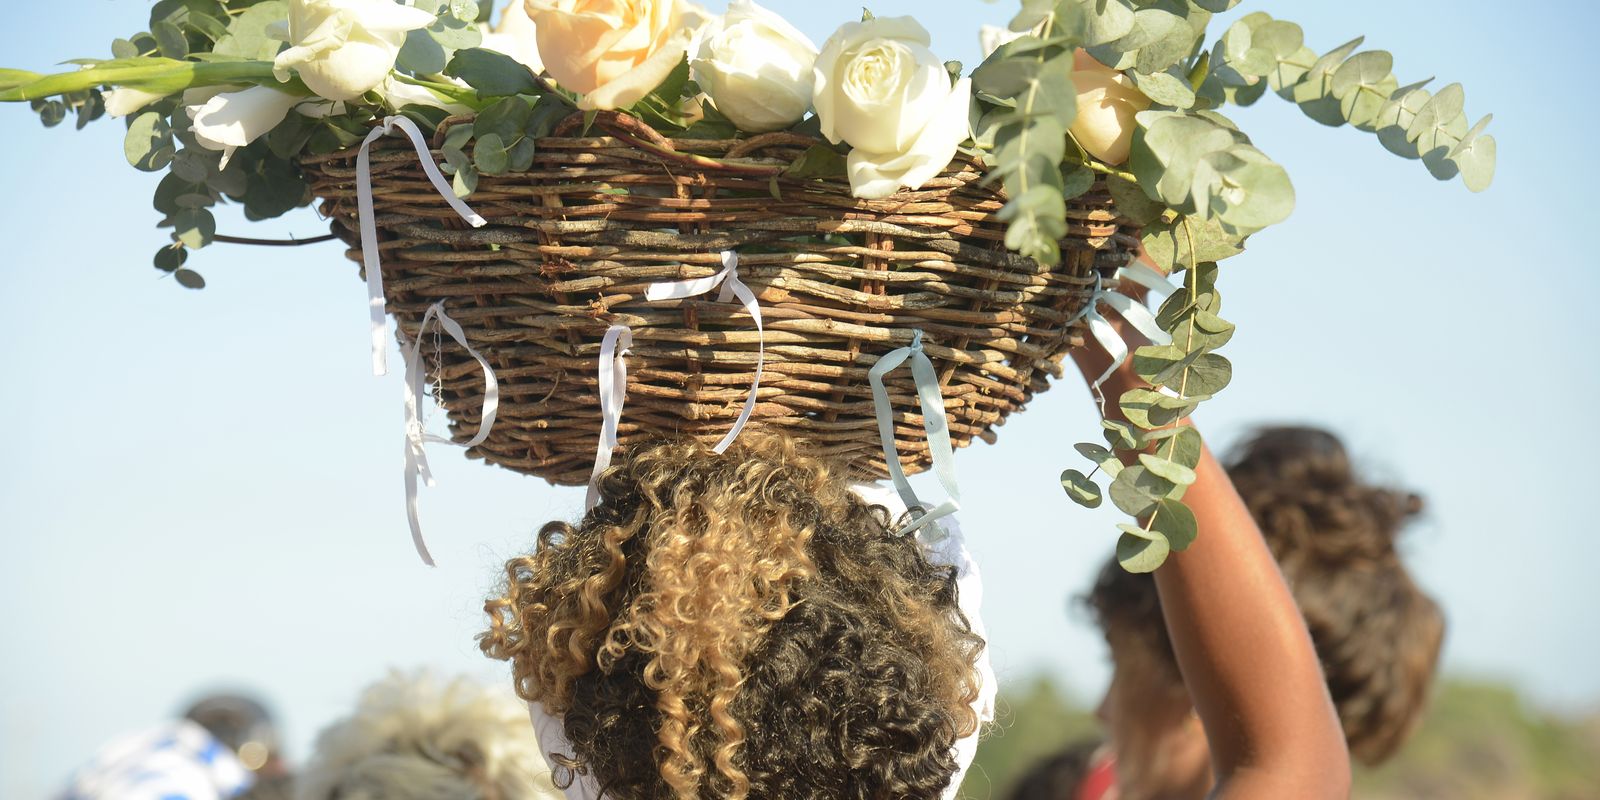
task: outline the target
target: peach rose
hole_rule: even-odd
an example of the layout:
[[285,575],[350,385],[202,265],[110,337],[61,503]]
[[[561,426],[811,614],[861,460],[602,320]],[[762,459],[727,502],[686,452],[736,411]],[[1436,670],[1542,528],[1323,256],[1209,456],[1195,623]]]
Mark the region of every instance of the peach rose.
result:
[[1127,160],[1136,123],[1134,115],[1150,107],[1152,101],[1136,88],[1128,76],[1099,62],[1083,50],[1075,52],[1073,79],[1077,92],[1077,115],[1069,130],[1075,140],[1094,158],[1111,165],[1121,164]]
[[709,19],[703,10],[687,0],[526,0],[525,9],[537,28],[538,51],[548,72],[563,88],[583,94],[579,107],[588,110],[611,110],[633,105],[659,86],[681,62],[696,31]]

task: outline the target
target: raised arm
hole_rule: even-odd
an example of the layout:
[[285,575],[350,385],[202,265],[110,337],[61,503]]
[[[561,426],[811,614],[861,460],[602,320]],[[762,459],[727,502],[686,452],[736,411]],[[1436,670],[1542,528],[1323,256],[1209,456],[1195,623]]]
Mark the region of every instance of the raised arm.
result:
[[[1186,551],[1173,553],[1154,575],[1168,632],[1188,691],[1208,737],[1216,783],[1211,796],[1231,800],[1317,800],[1350,796],[1350,767],[1346,742],[1305,624],[1257,526],[1226,473],[1207,448],[1196,469],[1197,479],[1183,497],[1198,521],[1198,538]],[[1129,389],[1148,386],[1126,364],[1103,385],[1109,415],[1122,418],[1115,399]],[[1075,351],[1074,357],[1087,379],[1100,375],[1111,361],[1092,343]],[[1134,330],[1124,328],[1123,337],[1132,350],[1147,343]]]

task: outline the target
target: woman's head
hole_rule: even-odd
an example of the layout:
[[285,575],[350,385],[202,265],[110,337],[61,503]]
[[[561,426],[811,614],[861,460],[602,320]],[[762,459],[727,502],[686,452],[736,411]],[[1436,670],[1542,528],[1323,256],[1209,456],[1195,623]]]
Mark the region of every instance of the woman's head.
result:
[[320,732],[314,757],[294,782],[297,800],[433,800],[446,797],[467,800],[555,800],[559,797],[529,724],[526,708],[507,690],[495,691],[465,679],[441,681],[425,673],[409,674],[395,673],[364,690],[355,712]]
[[[1353,754],[1369,764],[1390,757],[1409,734],[1423,709],[1439,653],[1445,623],[1437,605],[1415,585],[1396,548],[1396,540],[1405,523],[1421,511],[1421,500],[1414,495],[1368,484],[1358,477],[1340,441],[1329,432],[1298,426],[1263,429],[1239,448],[1227,470],[1282,569],[1310,630]],[[1102,570],[1088,601],[1112,647],[1119,681],[1152,686],[1181,685],[1151,576],[1129,574],[1110,562]],[[1187,699],[1181,697],[1142,705],[1141,719],[1124,720],[1120,727],[1152,729],[1166,724],[1148,719],[1174,715]]]
[[970,706],[978,691],[973,664],[982,645],[957,609],[953,569],[931,565],[914,539],[893,533],[884,510],[867,506],[850,492],[840,472],[783,437],[747,435],[729,452],[719,455],[694,442],[661,442],[628,450],[599,480],[601,502],[576,526],[553,522],[542,531],[536,552],[508,563],[506,594],[487,603],[491,624],[482,646],[492,656],[511,661],[520,695],[562,717],[576,771],[586,772],[619,800],[682,798],[802,798],[937,797],[956,767],[950,748],[978,724]]

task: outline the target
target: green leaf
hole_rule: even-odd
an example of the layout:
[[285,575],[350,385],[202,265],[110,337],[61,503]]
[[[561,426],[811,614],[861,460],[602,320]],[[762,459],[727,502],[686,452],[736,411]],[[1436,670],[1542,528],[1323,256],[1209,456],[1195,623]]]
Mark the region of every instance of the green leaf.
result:
[[1418,142],[1418,149],[1425,154],[1434,143],[1430,140],[1422,141],[1424,136],[1435,135],[1462,116],[1464,101],[1464,90],[1461,84],[1454,83],[1447,86],[1431,97],[1428,101],[1418,112],[1407,129],[1406,136],[1409,141]]
[[188,269],[179,269],[173,273],[173,276],[178,283],[185,288],[193,290],[197,290],[205,288],[206,284],[202,276],[198,273]]
[[1298,82],[1279,91],[1282,95],[1296,103],[1306,115],[1323,124],[1335,127],[1345,124],[1345,119],[1340,110],[1338,99],[1331,94],[1331,77],[1334,72],[1365,38],[1359,37],[1323,55],[1302,76]]
[[1220,393],[1230,383],[1232,375],[1231,362],[1224,356],[1214,353],[1205,353],[1196,358],[1188,370],[1187,382],[1181,390],[1190,395],[1214,395]]
[[541,94],[541,89],[532,72],[524,65],[508,56],[494,51],[478,48],[458,50],[444,69],[444,74],[464,81],[481,95],[488,97],[500,97],[521,94]]
[[1114,201],[1117,211],[1141,227],[1150,225],[1158,221],[1166,207],[1151,199],[1140,185],[1117,176],[1107,176],[1106,186]]
[[443,72],[447,66],[448,55],[444,47],[425,28],[407,32],[396,62],[398,68],[413,74],[433,74]]
[[532,108],[528,100],[522,97],[514,96],[505,98],[489,106],[479,113],[474,121],[474,130],[479,140],[491,135],[499,138],[503,142],[513,141],[520,137],[531,116]]
[[1198,466],[1203,448],[1203,440],[1201,434],[1193,427],[1188,424],[1146,432],[1142,440],[1147,444],[1155,446],[1155,452],[1165,459],[1193,469]]
[[1432,80],[1428,79],[1396,90],[1385,103],[1372,123],[1381,144],[1392,153],[1410,159],[1415,159],[1421,156],[1415,142],[1407,137],[1407,130],[1415,119],[1417,114],[1431,99],[1431,93],[1421,87]]
[[1078,166],[1069,168],[1063,168],[1060,190],[1064,199],[1071,199],[1081,196],[1089,191],[1093,186],[1098,174],[1086,167]]
[[1330,90],[1334,96],[1342,99],[1351,94],[1359,91],[1364,87],[1370,88],[1378,86],[1385,78],[1392,77],[1393,58],[1390,53],[1380,50],[1358,52],[1333,71],[1330,86]]
[[162,56],[167,58],[180,60],[186,58],[189,54],[189,47],[187,37],[179,26],[166,20],[155,22],[151,27],[151,33],[155,38]]
[[1481,133],[1493,115],[1486,115],[1471,130],[1448,156],[1458,167],[1464,183],[1471,192],[1481,192],[1488,188],[1492,181],[1495,169],[1496,155],[1496,144],[1493,136]]
[[1179,486],[1185,486],[1192,485],[1196,479],[1195,471],[1189,467],[1149,453],[1140,453],[1139,458],[1140,463],[1150,472]]
[[478,138],[474,146],[473,159],[474,165],[481,174],[490,175],[500,175],[505,173],[509,167],[509,155],[503,141],[498,135],[491,133]]
[[1152,572],[1163,564],[1170,555],[1171,547],[1164,537],[1150,534],[1134,526],[1123,524],[1118,526],[1122,533],[1116,545],[1116,558],[1123,569],[1131,573],[1143,574]]
[[1187,82],[1167,72],[1160,72],[1152,74],[1143,74],[1135,72],[1131,76],[1137,88],[1155,103],[1185,110],[1194,106],[1196,98],[1194,91]]
[[1221,188],[1210,196],[1209,209],[1227,226],[1243,232],[1251,232],[1282,222],[1294,209],[1295,193],[1286,170],[1253,146],[1240,144],[1227,151],[1228,165],[1218,171],[1221,181]]
[[153,259],[153,264],[157,269],[170,273],[175,272],[181,268],[187,260],[188,254],[187,248],[180,245],[176,244],[164,247],[157,251]]
[[[1224,260],[1243,252],[1242,237],[1224,230],[1219,219],[1200,220],[1192,217],[1182,217],[1171,222],[1158,222],[1147,225],[1142,234],[1141,241],[1148,256],[1158,265],[1170,272],[1180,266],[1186,266],[1196,260],[1202,262]],[[1191,235],[1193,239],[1193,254],[1191,254]],[[1189,225],[1185,230],[1186,219]]]
[[1105,432],[1105,437],[1109,445],[1115,450],[1133,450],[1140,446],[1140,430],[1130,423],[1119,420],[1102,420],[1101,424]]
[[1132,32],[1134,23],[1134,9],[1124,0],[1066,0],[1057,6],[1057,21],[1060,31],[1086,47],[1092,47],[1119,39]]
[[171,128],[164,115],[158,112],[146,111],[135,116],[129,123],[124,143],[125,156],[130,164],[140,170],[150,172],[162,170],[172,163],[176,151]]
[[449,7],[450,14],[457,19],[464,22],[475,23],[479,20],[480,10],[478,4],[475,0],[450,0]]
[[817,142],[800,155],[784,172],[785,177],[796,179],[812,179],[841,178],[847,175],[847,158],[828,144]]
[[282,0],[265,0],[247,8],[228,25],[228,35],[217,41],[212,52],[218,55],[228,55],[250,60],[273,60],[284,44],[268,34],[269,26],[288,18],[288,4]]
[[173,216],[174,228],[174,240],[192,249],[199,249],[212,243],[216,228],[214,217],[209,210],[203,208],[183,209]]
[[1061,474],[1061,484],[1071,499],[1078,504],[1088,508],[1098,508],[1102,502],[1102,494],[1099,486],[1078,470],[1068,469]]
[[113,57],[119,59],[124,59],[135,58],[140,55],[140,51],[137,46],[127,39],[118,38],[113,41],[111,48]]
[[1174,551],[1185,551],[1195,540],[1198,530],[1197,521],[1192,511],[1180,501],[1165,498],[1157,502],[1157,507],[1150,519],[1149,525],[1152,532],[1160,535]]
[[1191,0],[1193,4],[1207,11],[1215,13],[1222,13],[1232,8],[1238,4],[1240,0]]
[[1155,507],[1158,500],[1164,497],[1179,497],[1183,488],[1150,472],[1141,465],[1125,467],[1111,483],[1109,492],[1113,503],[1119,509],[1133,517],[1144,517]]
[[1095,464],[1102,471],[1114,479],[1120,473],[1124,465],[1111,450],[1092,443],[1080,443],[1075,445],[1077,452]]

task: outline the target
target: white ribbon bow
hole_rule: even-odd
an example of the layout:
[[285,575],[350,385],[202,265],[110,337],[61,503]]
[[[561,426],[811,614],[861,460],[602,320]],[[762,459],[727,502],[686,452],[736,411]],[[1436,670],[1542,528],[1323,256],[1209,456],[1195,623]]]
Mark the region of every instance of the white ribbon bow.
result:
[[602,419],[602,427],[586,500],[586,509],[593,509],[600,502],[598,479],[611,462],[613,452],[618,445],[618,428],[626,398],[627,378],[626,355],[632,344],[631,328],[618,324],[610,327],[604,337],[598,364],[599,394]]
[[724,452],[733,444],[749,421],[755,409],[764,368],[764,325],[762,313],[756,296],[740,279],[737,272],[739,257],[734,251],[723,251],[722,256],[724,268],[716,274],[703,278],[674,282],[656,283],[646,288],[646,300],[653,301],[688,298],[705,294],[721,286],[718,302],[727,303],[737,298],[754,321],[758,332],[758,360],[754,377],[744,406],[734,425],[713,450],[719,454]]
[[424,563],[433,567],[434,562],[424,542],[419,519],[418,486],[419,478],[430,487],[434,485],[425,450],[425,444],[430,442],[457,445],[450,439],[425,432],[421,414],[425,389],[426,370],[422,362],[422,344],[430,323],[437,319],[439,326],[476,360],[484,373],[485,387],[481,422],[477,434],[470,440],[457,446],[467,449],[480,445],[488,438],[496,418],[499,401],[499,389],[496,375],[486,359],[469,345],[462,327],[446,313],[442,302],[437,302],[428,309],[419,327],[417,338],[403,349],[406,378],[404,391],[406,424],[405,477],[407,515],[414,545]]
[[368,292],[371,344],[374,374],[379,376],[387,374],[386,342],[388,329],[371,178],[370,149],[374,142],[398,129],[410,139],[417,153],[421,167],[438,192],[459,216],[475,228],[484,226],[487,222],[456,196],[451,186],[434,161],[422,132],[414,122],[404,116],[389,116],[368,134],[358,153],[356,182],[361,246]]
[[[922,330],[914,330],[912,345],[891,352],[881,357],[868,373],[874,400],[875,413],[887,468],[896,490],[909,509],[923,508],[923,512],[898,532],[903,534],[912,533],[932,521],[956,512],[960,507],[960,495],[954,465],[954,456],[942,394],[932,362],[922,350]],[[923,505],[910,485],[901,466],[894,431],[893,408],[884,383],[884,376],[910,360],[935,473],[947,496],[944,502],[930,509]]]
[[[1130,353],[1126,345],[1113,326],[1099,313],[1098,306],[1102,303],[1108,305],[1154,344],[1162,345],[1171,344],[1171,336],[1161,329],[1154,316],[1146,306],[1112,289],[1105,288],[1101,277],[1097,273],[1094,293],[1079,315],[1087,321],[1091,333],[1111,357],[1112,363],[1090,386],[1103,410],[1106,401],[1100,387],[1119,368],[1125,363]],[[1114,280],[1126,279],[1146,287],[1153,294],[1163,297],[1171,295],[1176,289],[1159,273],[1147,266],[1134,262],[1118,270],[1113,276]]]
[[[757,297],[738,277],[739,256],[734,251],[724,251],[722,255],[723,269],[708,277],[652,284],[646,288],[646,300],[653,301],[685,299],[706,294],[721,287],[717,302],[731,302],[736,298],[754,321],[758,332],[758,359],[755,375],[742,411],[730,430],[712,451],[722,454],[734,443],[747,425],[755,409],[764,369],[764,321]],[[614,325],[608,331],[602,345],[599,366],[602,430],[587,496],[587,507],[591,509],[600,502],[597,480],[610,464],[613,450],[617,447],[617,431],[626,397],[626,352],[632,341],[631,331],[626,325]]]

